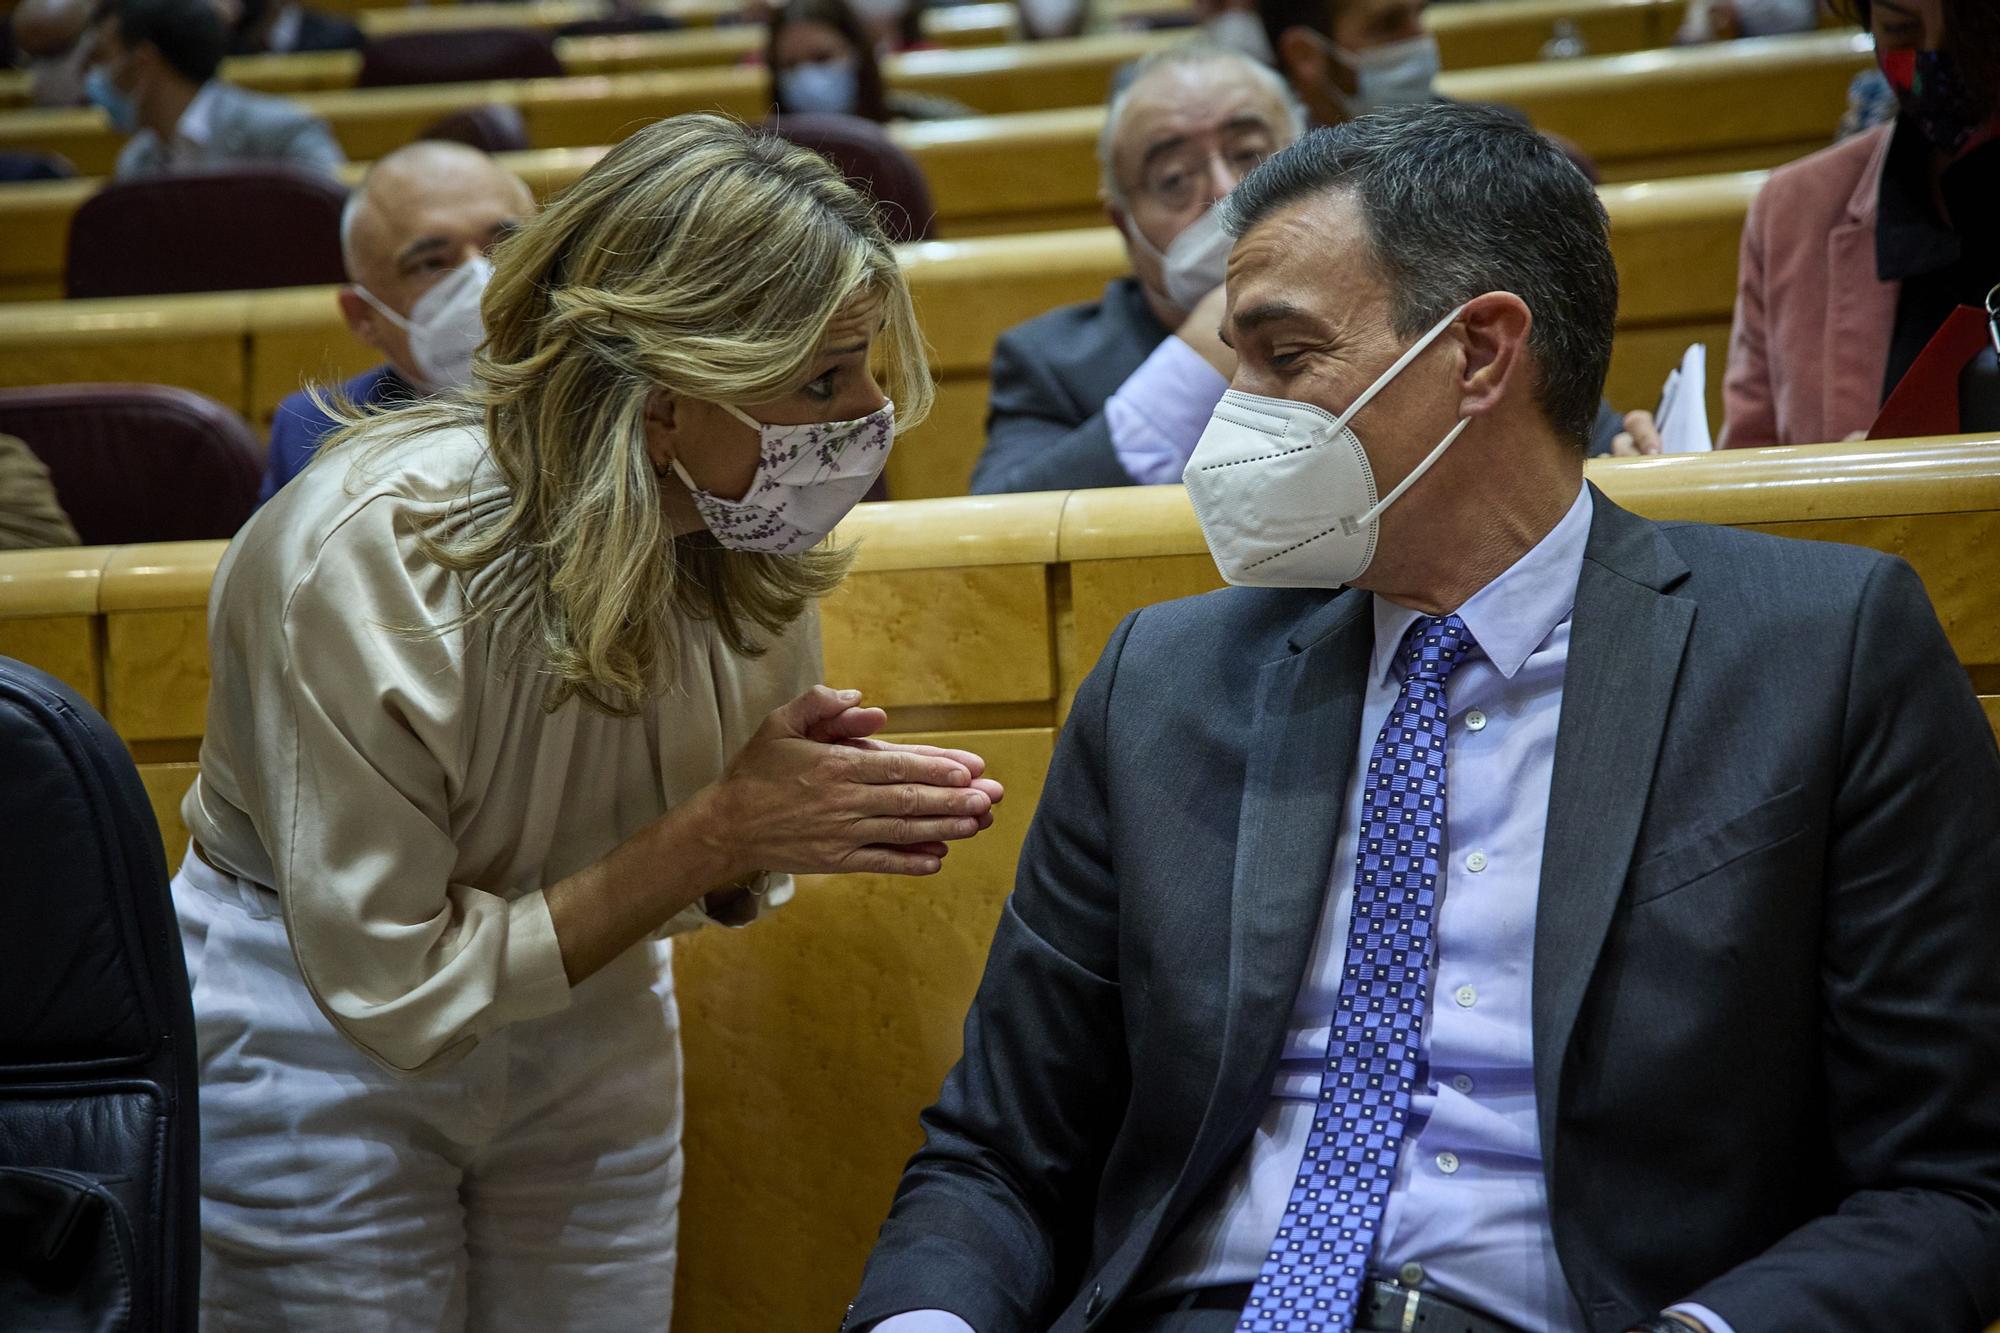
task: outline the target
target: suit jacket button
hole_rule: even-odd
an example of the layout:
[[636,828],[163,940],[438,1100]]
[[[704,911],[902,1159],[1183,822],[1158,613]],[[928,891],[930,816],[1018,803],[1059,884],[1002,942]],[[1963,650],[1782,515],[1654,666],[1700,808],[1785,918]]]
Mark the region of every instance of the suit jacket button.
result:
[[1085,1313],[1086,1319],[1095,1319],[1103,1308],[1103,1288],[1098,1284],[1093,1290],[1086,1304]]

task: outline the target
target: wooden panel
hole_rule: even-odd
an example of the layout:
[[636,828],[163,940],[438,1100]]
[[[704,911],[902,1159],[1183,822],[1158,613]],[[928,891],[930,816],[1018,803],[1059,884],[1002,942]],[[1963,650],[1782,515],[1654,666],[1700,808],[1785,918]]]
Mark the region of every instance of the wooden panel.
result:
[[869,703],[887,708],[1042,701],[1054,697],[1053,637],[1044,567],[1032,565],[856,573],[823,604],[822,619],[827,681],[837,687],[862,689]]
[[[1996,739],[2000,739],[2000,695],[1981,696],[1981,702],[1986,712],[1990,724],[1996,735]],[[2000,1325],[1996,1325],[1987,1333],[2000,1333]]]
[[961,1023],[981,969],[1053,746],[1052,729],[921,737],[981,752],[1009,792],[991,831],[953,850],[941,875],[925,881],[866,876],[804,881],[795,900],[745,931],[708,930],[676,940],[676,973],[686,1065],[686,1173],[675,1333],[834,1328],[851,1296],[906,1159],[920,1141],[916,1119],[961,1051]]
[[989,384],[984,368],[941,379],[931,417],[897,443],[886,470],[888,492],[894,499],[922,499],[964,495],[969,484],[972,467],[983,444]]
[[106,617],[105,716],[128,743],[202,736],[204,730],[209,677],[204,611],[198,610],[116,612]]
[[62,295],[61,278],[66,265],[68,222],[83,200],[99,186],[99,181],[89,179],[16,183],[0,189],[0,247],[0,301],[58,298]]
[[1068,565],[1068,605],[1061,619],[1060,676],[1063,691],[1058,715],[1065,717],[1076,688],[1098,660],[1113,631],[1126,615],[1141,607],[1206,592],[1225,585],[1212,558],[1206,553],[1126,559],[1082,561]]
[[95,617],[87,614],[34,617],[11,617],[0,611],[0,656],[12,658],[47,672],[72,687],[93,706],[103,709],[103,682],[97,645]]
[[1479,4],[1434,5],[1425,14],[1426,25],[1438,39],[1443,68],[1453,70],[1540,61],[1543,46],[1555,35],[1557,21],[1568,20],[1590,56],[1626,52],[1667,45],[1679,23],[1684,7],[1676,0],[1616,0],[1579,3],[1575,0],[1487,0]]
[[[1572,140],[1609,172],[1617,162],[1766,146],[1825,145],[1844,110],[1846,88],[1853,75],[1870,66],[1873,50],[1865,35],[1847,31],[1747,40],[1536,65],[1499,67],[1440,76],[1438,91],[1458,99],[1517,107],[1539,127]],[[1725,169],[1704,164],[1696,170]]]
[[1650,411],[1657,405],[1668,372],[1678,366],[1689,344],[1700,342],[1707,346],[1708,374],[1706,389],[1711,437],[1720,437],[1724,422],[1722,385],[1730,328],[1727,315],[1717,321],[1699,321],[1682,324],[1665,323],[1648,328],[1619,330],[1614,341],[1613,353],[1604,391],[1605,398],[1621,411],[1643,408]]
[[306,384],[333,385],[382,363],[381,353],[354,338],[339,313],[335,287],[289,289],[260,295],[251,311],[246,415],[261,429],[266,428],[280,401]]
[[194,763],[141,763],[137,769],[159,827],[170,874],[177,871],[187,849],[189,838],[188,831],[180,813],[181,802],[198,773],[198,765]]
[[1117,231],[1101,225],[1086,230],[915,244],[901,250],[918,315],[932,344],[934,363],[946,370],[983,369],[989,363],[994,338],[1001,331],[1062,304],[1098,297],[1105,284],[1130,269]]
[[206,394],[234,407],[243,403],[245,382],[245,299],[240,293],[167,298],[122,298],[82,303],[53,302],[9,305],[0,319],[0,388],[72,382],[129,380],[183,386]]

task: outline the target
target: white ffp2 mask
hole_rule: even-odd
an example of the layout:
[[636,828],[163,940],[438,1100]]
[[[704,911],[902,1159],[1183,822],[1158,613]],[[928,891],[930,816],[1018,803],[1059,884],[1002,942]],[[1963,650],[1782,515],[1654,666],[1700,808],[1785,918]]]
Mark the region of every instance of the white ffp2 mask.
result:
[[1227,265],[1235,240],[1221,225],[1219,205],[1213,205],[1175,236],[1164,251],[1159,250],[1128,217],[1126,224],[1128,236],[1161,264],[1161,283],[1170,301],[1184,314],[1191,312],[1200,301],[1224,283]]
[[1374,558],[1381,514],[1434,464],[1471,421],[1464,417],[1389,495],[1380,497],[1365,448],[1349,422],[1460,315],[1462,305],[1431,327],[1338,417],[1310,404],[1231,391],[1224,394],[1182,475],[1206,542],[1225,580],[1238,586],[1335,588],[1358,578]]
[[493,274],[492,262],[483,255],[477,255],[439,280],[414,303],[408,318],[396,312],[359,284],[354,290],[386,318],[407,332],[412,360],[427,389],[435,393],[470,383],[472,356],[484,337],[480,308],[484,292]]
[[856,420],[791,425],[762,423],[727,403],[722,408],[759,432],[760,456],[755,476],[742,498],[733,501],[699,488],[676,458],[671,466],[692,497],[705,526],[720,545],[736,550],[788,555],[804,551],[824,540],[870,489],[886,464],[894,434],[894,404],[888,404]]
[[1392,106],[1427,102],[1434,97],[1435,82],[1441,67],[1441,55],[1436,37],[1427,33],[1355,53],[1328,41],[1333,53],[1356,75],[1357,91],[1343,97],[1353,115],[1363,115]]

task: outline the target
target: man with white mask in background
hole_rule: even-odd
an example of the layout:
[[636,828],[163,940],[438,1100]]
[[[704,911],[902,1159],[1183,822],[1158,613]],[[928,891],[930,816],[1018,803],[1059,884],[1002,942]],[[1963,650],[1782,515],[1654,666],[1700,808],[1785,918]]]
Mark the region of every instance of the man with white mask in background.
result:
[[1395,109],[1310,134],[1251,173],[1223,206],[1232,236],[1224,327],[1240,361],[1184,475],[1207,544],[1230,589],[1138,609],[1118,626],[1069,709],[963,1036],[843,1327],[850,1333],[1923,1333],[1987,1328],[2000,1305],[2000,752],[1916,572],[1884,552],[1631,514],[1586,482],[1583,453],[1610,360],[1619,291],[1606,214],[1584,177],[1541,135],[1488,109],[1441,104]]
[[1276,64],[1307,109],[1313,125],[1331,125],[1384,108],[1436,100],[1435,81],[1442,65],[1437,41],[1422,21],[1429,0],[1260,0],[1257,6]]
[[[342,214],[341,241],[349,284],[337,294],[341,313],[354,337],[380,352],[387,362],[337,387],[332,396],[364,407],[417,399],[461,386],[469,380],[471,353],[483,337],[478,306],[491,270],[487,255],[493,245],[536,211],[529,187],[483,152],[457,143],[422,140],[383,157],[370,169],[352,193]],[[260,501],[269,498],[309,462],[320,441],[336,425],[304,389],[285,398],[276,412]]]
[[1211,225],[1210,210],[1250,169],[1297,137],[1304,113],[1278,76],[1252,59],[1206,41],[1189,41],[1139,61],[1110,100],[1098,150],[1104,208],[1122,237],[1133,272],[1110,283],[1100,301],[1053,310],[1002,334],[992,356],[987,441],[970,481],[973,494],[1174,482],[1234,369],[1234,357],[1217,337],[1227,240]]

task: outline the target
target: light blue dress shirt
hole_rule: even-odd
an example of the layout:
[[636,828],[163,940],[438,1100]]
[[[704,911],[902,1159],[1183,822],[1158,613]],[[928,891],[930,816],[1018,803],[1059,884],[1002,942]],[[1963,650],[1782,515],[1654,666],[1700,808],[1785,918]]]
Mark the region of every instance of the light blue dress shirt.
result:
[[1186,463],[1228,385],[1228,380],[1184,340],[1169,334],[1104,405],[1107,430],[1119,462],[1138,485],[1180,483]]
[[[1535,921],[1546,819],[1574,601],[1592,516],[1587,487],[1556,526],[1531,550],[1457,610],[1482,650],[1455,670],[1448,684],[1446,857],[1430,1012],[1410,1119],[1376,1247],[1376,1273],[1438,1294],[1537,1333],[1583,1333],[1587,1326],[1562,1275],[1553,1240],[1538,1132],[1531,1022]],[[1350,779],[1333,858],[1333,876],[1265,1115],[1235,1168],[1155,1261],[1138,1288],[1149,1298],[1255,1281],[1296,1177],[1318,1098],[1350,916],[1363,784]],[[1353,773],[1365,773],[1370,749],[1402,687],[1397,648],[1419,613],[1377,597],[1374,602],[1375,639]],[[964,1333],[968,1326],[951,1314],[922,1310],[882,1321],[876,1333]],[[1711,1310],[1679,1305],[1718,1333],[1733,1333]]]

